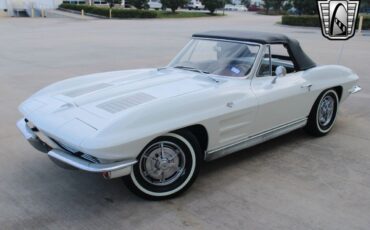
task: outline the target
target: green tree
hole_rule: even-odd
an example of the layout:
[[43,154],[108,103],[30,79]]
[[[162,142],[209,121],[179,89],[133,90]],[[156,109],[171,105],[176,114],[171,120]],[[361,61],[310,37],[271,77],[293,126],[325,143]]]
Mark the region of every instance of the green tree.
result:
[[241,0],[241,4],[247,6],[245,7],[249,7],[251,4],[251,0]]
[[264,7],[266,11],[266,14],[270,14],[269,13],[270,8],[272,8],[277,11],[280,12],[281,9],[286,1],[287,0],[265,0],[264,3]]
[[297,8],[300,14],[309,15],[313,15],[318,13],[317,10],[317,2],[314,0],[294,0],[293,3],[295,8]]
[[270,8],[273,7],[274,0],[264,0],[264,2],[263,6],[265,9],[265,13],[268,14],[269,14]]
[[280,13],[280,11],[283,6],[283,4],[287,1],[285,0],[275,0],[274,7],[274,9],[279,11]]
[[183,6],[184,5],[189,1],[185,0],[161,0],[161,2],[164,8],[170,8],[173,13],[175,13],[175,12],[178,8]]
[[210,12],[212,14],[214,13],[216,9],[223,8],[225,4],[225,0],[204,0],[202,1],[205,6]]
[[361,0],[360,3],[360,10],[365,10],[365,9],[370,7],[370,0]]
[[132,5],[138,9],[142,9],[147,7],[148,3],[148,0],[126,0],[128,4]]
[[287,0],[283,5],[283,10],[286,11],[287,11],[293,7],[293,0]]

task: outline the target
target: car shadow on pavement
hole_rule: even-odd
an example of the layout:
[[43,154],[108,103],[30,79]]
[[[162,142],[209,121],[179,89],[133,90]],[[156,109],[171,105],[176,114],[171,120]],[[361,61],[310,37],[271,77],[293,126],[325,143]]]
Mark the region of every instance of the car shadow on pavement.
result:
[[[109,218],[113,215],[120,218],[134,218],[133,221],[139,221],[141,215],[145,215],[145,219],[151,219],[156,220],[158,215],[166,215],[166,209],[162,207],[167,205],[169,209],[181,207],[190,202],[195,202],[204,199],[204,191],[212,192],[212,179],[227,176],[222,174],[232,174],[235,167],[246,167],[256,161],[260,164],[266,159],[273,157],[274,154],[282,154],[291,147],[295,145],[299,145],[311,138],[300,129],[291,133],[261,144],[211,162],[208,162],[203,165],[198,179],[192,187],[180,197],[170,200],[158,202],[149,202],[138,197],[131,193],[124,185],[121,179],[106,180],[100,175],[87,173],[79,171],[61,169],[56,166],[47,159],[30,157],[26,166],[20,172],[16,172],[16,183],[21,183],[23,188],[28,189],[13,195],[15,197],[20,198],[19,208],[23,210],[31,210],[36,217],[41,214],[52,222],[59,218],[72,218],[79,221],[87,221],[88,218],[94,217],[94,221],[102,220],[105,218]],[[13,223],[9,222],[7,227],[20,227],[27,223],[27,219],[24,219],[25,223],[21,222]],[[25,171],[33,171],[34,175],[24,176]],[[148,209],[154,210],[149,214]],[[63,214],[61,210],[68,210]]]
[[274,157],[279,154],[283,154],[287,153],[291,150],[305,142],[314,139],[314,138],[305,133],[304,129],[300,129],[257,145],[237,152],[223,157],[209,162],[207,162],[203,165],[200,177],[206,177],[210,175],[215,173],[219,173],[220,170],[225,171],[238,165],[247,163],[251,163],[255,161],[262,162],[267,159]]

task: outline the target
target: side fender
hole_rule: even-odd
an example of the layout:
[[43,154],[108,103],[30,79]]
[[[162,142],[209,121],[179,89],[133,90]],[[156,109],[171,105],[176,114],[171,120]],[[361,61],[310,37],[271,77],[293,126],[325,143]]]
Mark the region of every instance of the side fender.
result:
[[312,83],[311,92],[317,94],[316,98],[323,90],[327,89],[340,86],[342,89],[341,101],[343,101],[350,95],[349,90],[355,85],[359,78],[352,70],[346,67],[337,65],[322,65],[324,66],[319,66],[308,70],[303,73],[302,76],[307,82]]

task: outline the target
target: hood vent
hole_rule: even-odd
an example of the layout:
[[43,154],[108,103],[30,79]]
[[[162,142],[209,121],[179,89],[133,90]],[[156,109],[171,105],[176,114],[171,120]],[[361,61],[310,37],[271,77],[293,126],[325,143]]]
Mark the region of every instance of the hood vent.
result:
[[76,89],[65,92],[63,95],[69,97],[73,98],[87,94],[110,86],[112,85],[105,83],[99,83],[101,84],[97,84],[89,86]]
[[99,108],[113,114],[127,109],[144,103],[152,100],[156,98],[155,97],[151,95],[144,93],[138,93],[127,96],[120,97],[109,101],[102,103],[96,106]]

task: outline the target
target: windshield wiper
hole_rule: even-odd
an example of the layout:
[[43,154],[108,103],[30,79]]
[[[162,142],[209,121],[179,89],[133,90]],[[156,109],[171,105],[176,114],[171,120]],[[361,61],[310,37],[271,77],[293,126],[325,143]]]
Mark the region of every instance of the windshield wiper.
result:
[[185,66],[176,66],[172,68],[177,68],[187,70],[198,72],[203,74],[205,75],[201,75],[217,83],[219,83],[219,80],[212,77],[207,74],[211,74],[209,72],[203,71],[193,67]]
[[198,69],[194,67],[186,66],[182,66],[178,65],[180,66],[176,66],[172,68],[184,69],[182,70],[188,70],[201,73],[204,74],[210,74],[209,72],[203,71]]
[[[203,71],[193,67],[185,66],[176,66],[171,68],[176,68],[186,70],[188,70],[201,73],[205,75],[201,75],[217,83],[221,82],[219,80],[212,77],[207,74],[211,74],[209,72]],[[158,71],[169,68],[170,67],[161,67],[163,68],[158,68]]]

